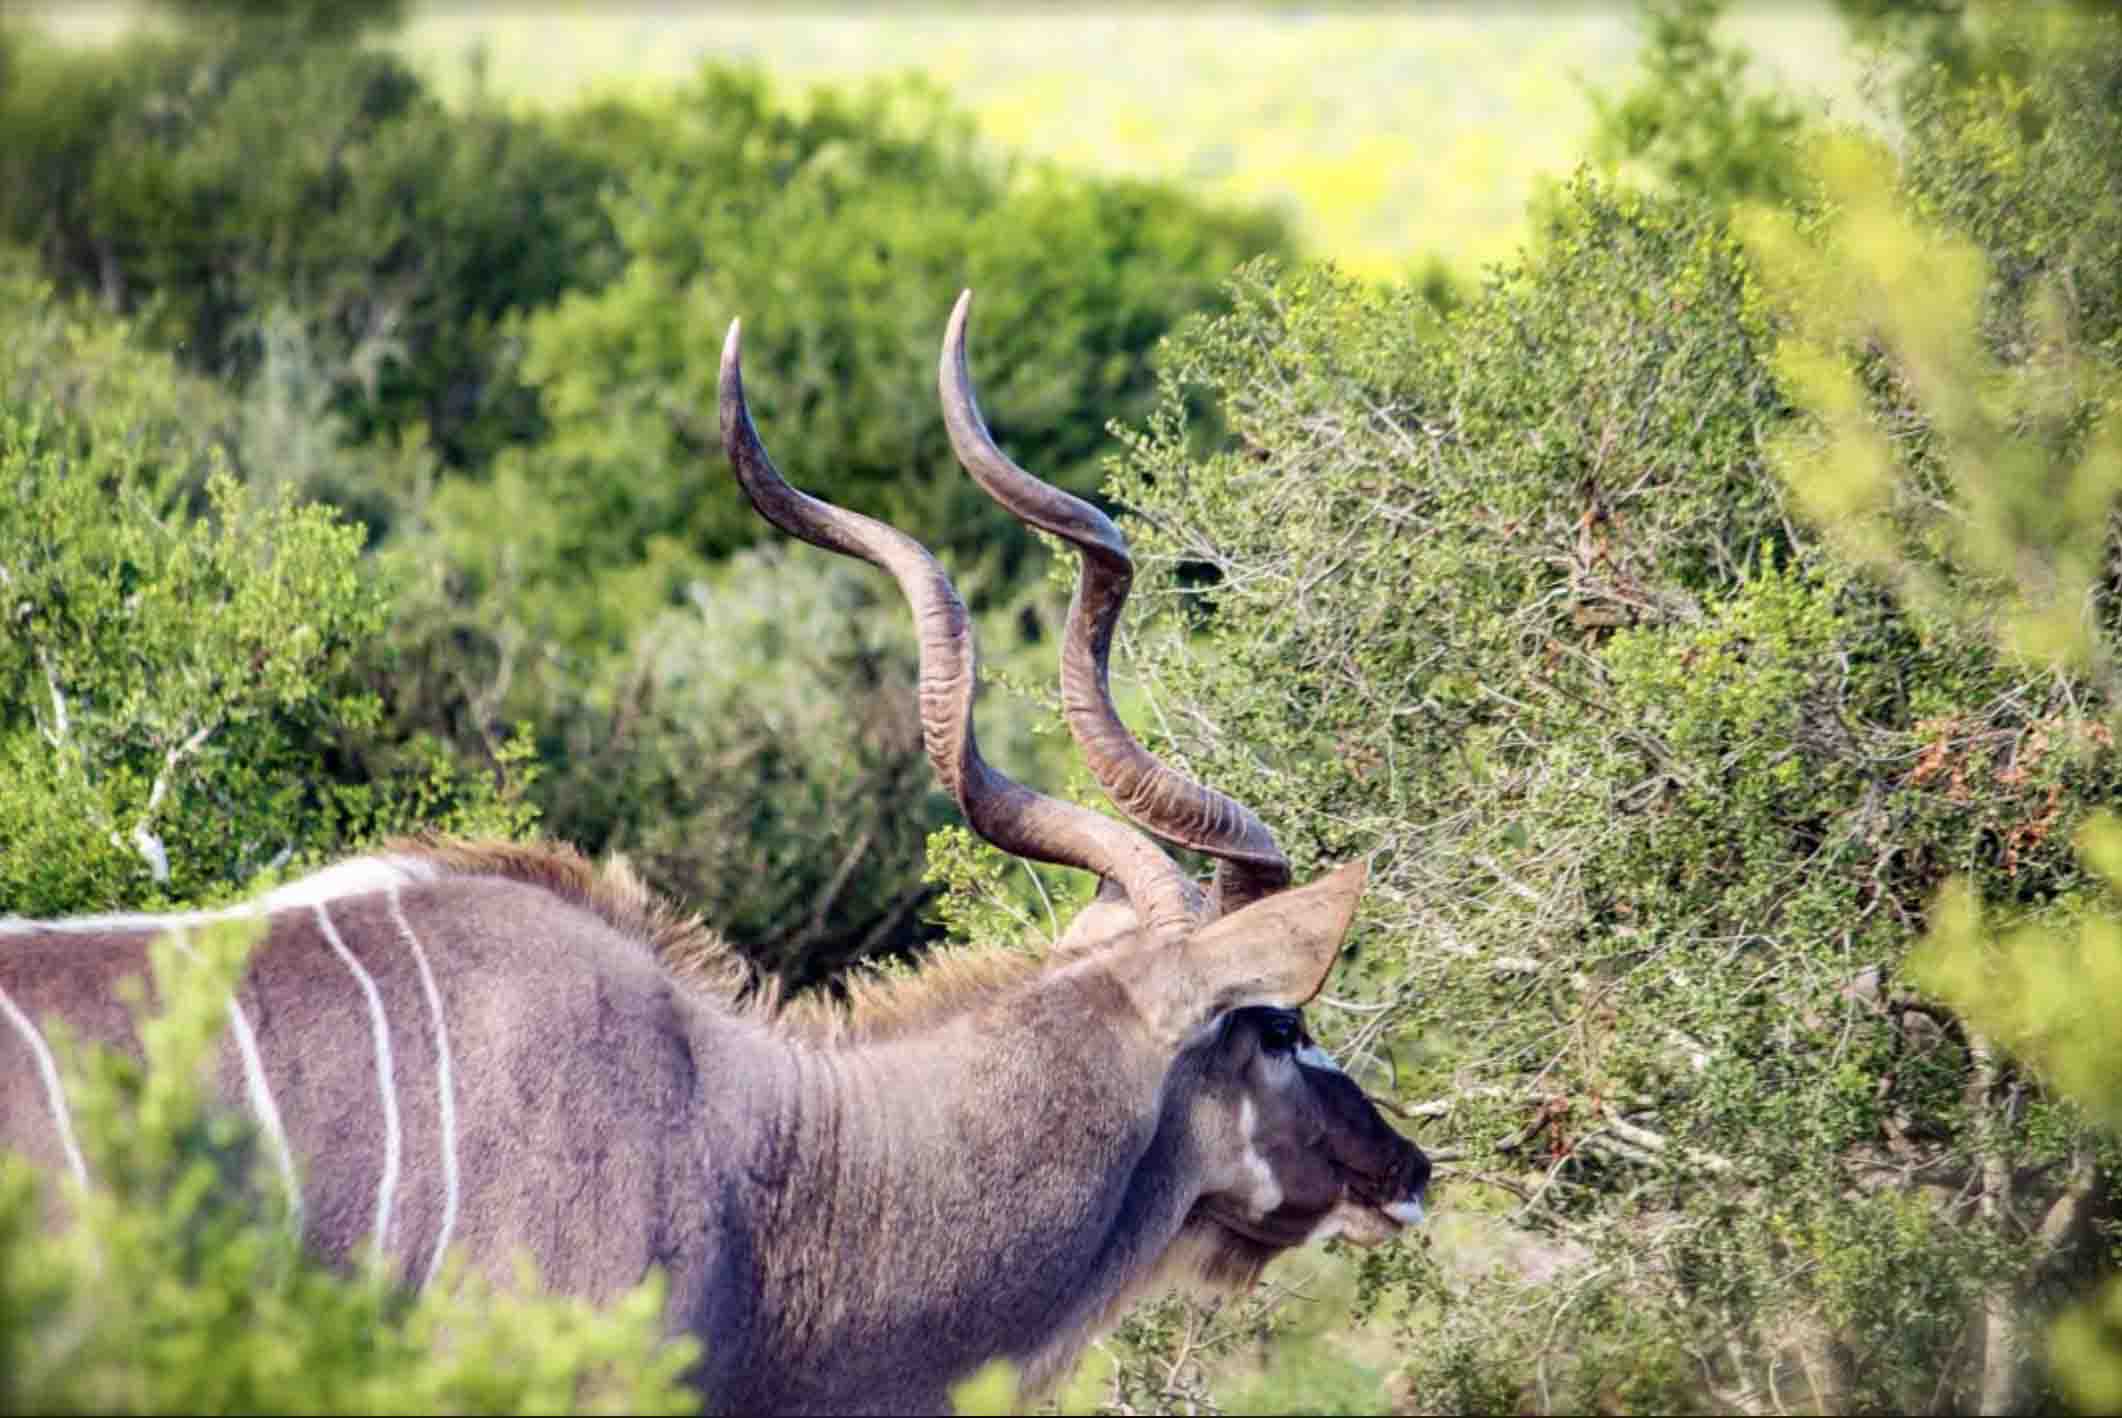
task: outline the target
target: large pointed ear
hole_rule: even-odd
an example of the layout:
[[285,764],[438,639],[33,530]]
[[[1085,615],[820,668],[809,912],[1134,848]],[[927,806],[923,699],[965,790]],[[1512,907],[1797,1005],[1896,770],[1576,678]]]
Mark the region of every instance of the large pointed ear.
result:
[[1201,928],[1180,944],[1147,948],[1138,956],[1129,989],[1139,1007],[1161,1035],[1176,1045],[1228,1010],[1253,1006],[1299,1007],[1321,990],[1348,930],[1367,879],[1367,862],[1358,860],[1304,886],[1279,892]]

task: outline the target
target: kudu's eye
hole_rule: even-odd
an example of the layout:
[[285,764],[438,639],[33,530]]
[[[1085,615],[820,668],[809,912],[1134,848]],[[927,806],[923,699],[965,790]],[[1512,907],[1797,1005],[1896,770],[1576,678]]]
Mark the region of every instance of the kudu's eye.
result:
[[1297,1016],[1291,1013],[1277,1012],[1264,1016],[1260,1029],[1260,1043],[1263,1050],[1272,1054],[1286,1054],[1294,1052],[1302,1038],[1301,1024]]

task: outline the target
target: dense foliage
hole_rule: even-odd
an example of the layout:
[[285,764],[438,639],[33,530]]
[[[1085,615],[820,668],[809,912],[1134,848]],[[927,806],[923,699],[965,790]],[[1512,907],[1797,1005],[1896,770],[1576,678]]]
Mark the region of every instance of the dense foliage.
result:
[[[342,854],[394,830],[520,833],[531,819],[512,785],[460,764],[439,744],[389,739],[372,682],[389,676],[387,584],[360,557],[361,530],[283,487],[254,491],[228,472],[231,402],[137,342],[129,328],[65,299],[13,259],[0,272],[0,582],[7,623],[0,652],[0,909],[47,913],[220,900],[271,872]],[[0,1161],[0,1407],[8,1411],[349,1412],[688,1411],[694,1402],[677,1384],[688,1351],[665,1346],[655,1282],[604,1315],[522,1284],[506,1295],[469,1276],[410,1303],[380,1278],[338,1275],[300,1254],[277,1197],[254,1184],[247,1130],[202,1108],[203,1060],[226,1024],[226,994],[248,941],[192,935],[196,958],[163,958],[156,991],[167,1010],[143,1028],[144,1062],[99,1054],[72,1057],[79,1135],[96,1185],[85,1192]],[[80,1221],[55,1233],[44,1223],[61,1206]]]
[[[990,423],[1022,460],[1078,491],[1093,487],[1107,420],[1139,416],[1151,391],[1143,355],[1178,317],[1213,302],[1222,275],[1246,256],[1286,249],[1278,225],[1263,216],[1207,209],[1162,186],[1084,177],[1037,165],[1000,166],[982,155],[969,124],[934,90],[910,80],[842,95],[824,90],[801,110],[775,100],[762,76],[711,70],[657,107],[600,104],[577,116],[571,130],[626,166],[626,189],[611,207],[627,262],[621,280],[530,320],[526,364],[554,421],[550,439],[509,462],[496,496],[541,545],[538,562],[574,572],[723,554],[770,534],[740,498],[699,496],[700,465],[715,443],[695,412],[712,410],[721,337],[733,316],[747,314],[746,360],[757,418],[790,475],[848,506],[916,529],[954,560],[1004,552],[1008,572],[1028,540],[951,463],[932,392],[943,319],[962,287],[980,292],[975,368]],[[554,632],[572,642],[608,626],[594,606],[553,607]]]
[[[2114,267],[2096,238],[2116,184],[2112,105],[2085,102],[2122,70],[2122,33],[2111,18],[2040,15],[2014,32],[2020,73],[1911,85],[1905,165],[1856,182],[1796,167],[1769,184],[1715,163],[1667,161],[1659,197],[1583,177],[1546,203],[1538,246],[1442,322],[1414,293],[1256,266],[1236,284],[1234,313],[1190,325],[1166,355],[1167,397],[1110,485],[1130,508],[1159,623],[1136,658],[1185,762],[1266,809],[1304,868],[1382,846],[1349,992],[1390,1005],[1330,1018],[1347,1057],[1413,1103],[1449,1160],[1461,1251],[1499,1234],[1537,1237],[1513,1267],[1438,1276],[1403,1250],[1365,1262],[1376,1295],[1401,1307],[1407,1388],[1424,1409],[2013,1407],[2039,1379],[2021,1312],[2040,1313],[2102,1265],[2108,1146],[2076,1109],[1927,993],[1906,960],[1946,880],[2005,919],[2064,920],[2101,892],[2070,842],[2122,784],[2113,746],[2111,563]],[[1235,445],[1204,459],[1188,438],[1187,403],[1206,394],[1231,427]],[[1783,190],[1805,197],[1780,223],[1730,221],[1735,199]],[[1847,272],[1863,257],[1908,279],[1869,287]],[[2081,653],[2062,649],[2089,605],[2096,630]],[[1979,244],[1967,248],[1905,221],[1946,222]],[[1881,472],[1877,493],[1857,492],[1849,458]]]
[[9,911],[34,914],[215,897],[266,868],[331,856],[378,836],[427,824],[512,832],[529,820],[513,789],[457,761],[437,741],[387,736],[372,681],[389,673],[387,588],[360,564],[361,532],[319,505],[298,503],[285,486],[260,493],[237,482],[206,422],[217,411],[215,395],[15,265],[0,272],[0,580],[8,624],[0,652],[0,896]]
[[[67,51],[17,27],[0,31],[0,231],[35,250],[58,288],[130,316],[135,336],[210,378],[221,409],[189,423],[256,495],[320,497],[357,519],[392,598],[353,637],[374,647],[372,747],[345,767],[358,785],[384,745],[417,745],[474,773],[504,771],[517,724],[533,724],[540,769],[525,785],[551,831],[594,851],[630,850],[670,893],[711,907],[740,942],[793,981],[819,979],[855,953],[902,950],[924,936],[921,842],[940,815],[903,699],[912,661],[899,603],[869,591],[801,601],[850,617],[797,672],[786,656],[704,652],[725,605],[739,625],[763,592],[727,556],[768,534],[723,471],[710,428],[721,331],[747,311],[753,392],[770,444],[798,482],[848,505],[894,517],[940,547],[991,614],[986,643],[997,660],[1035,650],[1056,607],[1021,574],[1029,539],[950,463],[932,390],[942,320],[960,286],[982,290],[976,361],[996,429],[1031,466],[1087,490],[1107,420],[1147,408],[1147,351],[1181,315],[1216,300],[1219,279],[1243,257],[1288,249],[1276,218],[1210,207],[1161,185],[1080,176],[987,154],[937,92],[902,83],[790,99],[750,71],[710,68],[678,92],[523,115],[481,99],[446,110],[401,60],[349,40],[397,11],[370,5],[326,26],[300,6],[203,3],[108,50]],[[786,574],[845,588],[863,580],[806,551]],[[1021,713],[996,736],[1024,740]]]
[[[407,644],[447,675],[468,658],[481,669],[468,688],[439,675],[405,687],[405,719],[474,744],[496,723],[535,722],[549,769],[536,790],[550,830],[591,850],[629,850],[663,888],[711,907],[737,940],[792,981],[817,980],[857,953],[902,949],[923,935],[920,842],[948,808],[931,791],[906,692],[912,673],[903,605],[882,579],[806,550],[788,554],[727,477],[712,424],[722,332],[745,312],[747,386],[768,447],[799,486],[907,527],[937,549],[987,616],[985,646],[998,662],[1024,652],[1050,672],[1051,595],[1023,583],[1028,533],[988,501],[950,459],[933,387],[943,320],[961,286],[981,291],[974,361],[990,422],[1025,463],[1082,490],[1092,483],[1106,419],[1139,415],[1150,395],[1147,350],[1185,313],[1213,302],[1217,282],[1240,258],[1285,244],[1274,221],[1206,208],[1166,188],[993,163],[934,91],[908,83],[784,104],[758,76],[712,70],[656,104],[600,102],[566,118],[568,139],[625,174],[609,205],[624,263],[619,277],[527,318],[522,372],[541,396],[550,434],[498,458],[491,481],[445,481],[429,508],[434,559],[452,574],[408,612]],[[809,634],[792,642],[764,619],[800,609]],[[1025,738],[1021,717],[993,732],[1000,745]],[[770,556],[727,558],[764,537]]]
[[298,330],[331,388],[331,406],[356,437],[423,427],[452,465],[475,464],[540,430],[535,403],[515,376],[506,316],[610,275],[615,252],[598,196],[609,172],[544,125],[483,105],[447,113],[398,59],[338,41],[334,29],[266,20],[143,34],[109,50],[66,51],[25,32],[0,30],[0,232],[37,249],[65,289],[91,291],[111,310],[140,313],[150,339],[182,352],[191,367],[243,383],[267,361],[274,323]]

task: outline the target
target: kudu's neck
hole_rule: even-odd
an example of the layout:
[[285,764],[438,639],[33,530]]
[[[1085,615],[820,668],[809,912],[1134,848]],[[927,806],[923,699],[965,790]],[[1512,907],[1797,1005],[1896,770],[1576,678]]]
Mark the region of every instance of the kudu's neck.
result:
[[853,1390],[814,1395],[818,1406],[924,1407],[940,1401],[949,1384],[992,1356],[1010,1357],[1036,1383],[1073,1355],[1106,1309],[1139,1286],[1177,1233],[1193,1200],[1181,1144],[1159,1125],[1161,1063],[1106,1023],[1123,1004],[1108,978],[1091,974],[1055,980],[916,1037],[838,1051],[792,1049],[762,1169],[775,1230],[762,1237],[763,1313],[777,1316],[776,1356],[813,1369],[829,1354]]

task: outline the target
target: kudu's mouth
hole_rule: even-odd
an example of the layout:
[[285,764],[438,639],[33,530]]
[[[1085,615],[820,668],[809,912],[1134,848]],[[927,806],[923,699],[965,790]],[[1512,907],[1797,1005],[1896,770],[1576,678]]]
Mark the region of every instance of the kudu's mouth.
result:
[[1421,1199],[1412,1198],[1381,1205],[1347,1199],[1322,1212],[1278,1212],[1257,1218],[1206,1206],[1197,1214],[1243,1240],[1279,1251],[1339,1236],[1365,1248],[1391,1241],[1409,1226],[1419,1224],[1426,1215]]
[[1411,1192],[1389,1201],[1380,1201],[1361,1196],[1354,1191],[1329,1212],[1314,1234],[1314,1239],[1322,1240],[1338,1235],[1365,1247],[1381,1244],[1395,1237],[1406,1228],[1421,1224],[1426,1218],[1424,1187],[1418,1186]]
[[1373,1175],[1338,1163],[1334,1165],[1343,1182],[1343,1196],[1321,1224],[1316,1239],[1339,1234],[1362,1246],[1381,1244],[1409,1226],[1419,1225],[1426,1219],[1425,1200],[1430,1167],[1420,1153],[1411,1151],[1411,1165],[1394,1167],[1384,1176]]
[[1197,1215],[1248,1241],[1279,1250],[1340,1236],[1363,1248],[1382,1244],[1426,1219],[1425,1199],[1427,1178],[1386,1180],[1362,1175],[1335,1164],[1344,1181],[1341,1198],[1324,1211],[1283,1208],[1258,1218],[1207,1201],[1197,1208]]

